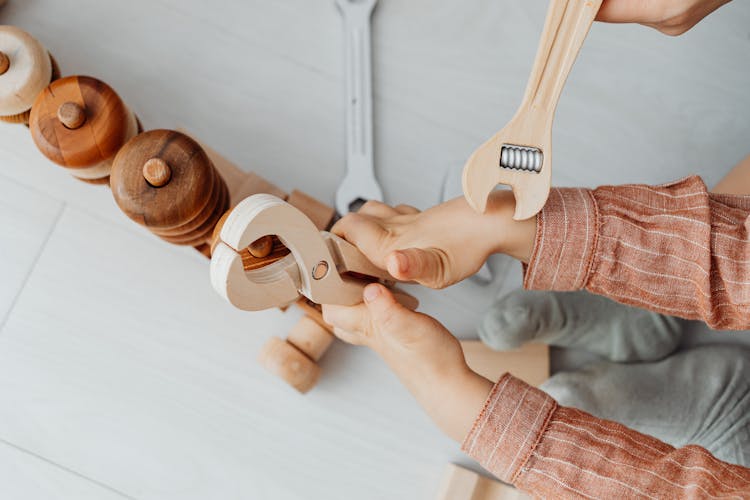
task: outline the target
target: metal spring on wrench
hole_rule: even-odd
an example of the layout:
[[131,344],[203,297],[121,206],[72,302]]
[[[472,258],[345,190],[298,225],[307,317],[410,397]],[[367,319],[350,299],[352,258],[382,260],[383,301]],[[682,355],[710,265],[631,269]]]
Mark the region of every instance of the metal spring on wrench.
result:
[[541,171],[543,160],[543,152],[537,148],[513,145],[509,144],[503,144],[501,148],[500,163],[500,167],[512,169],[528,171],[538,173]]

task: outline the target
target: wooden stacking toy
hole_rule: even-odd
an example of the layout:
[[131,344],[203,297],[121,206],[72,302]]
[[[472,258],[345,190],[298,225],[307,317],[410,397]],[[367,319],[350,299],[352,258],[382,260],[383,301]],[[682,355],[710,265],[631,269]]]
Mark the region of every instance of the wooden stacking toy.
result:
[[40,42],[24,31],[14,26],[2,25],[0,29],[0,121],[28,124],[30,111],[37,95],[54,80],[58,78],[60,73],[55,61]]
[[48,158],[81,180],[93,183],[107,183],[114,157],[123,145],[138,133],[140,126],[136,117],[109,85],[95,78],[84,76],[71,76],[55,80],[37,96],[31,111],[29,124],[33,139],[40,151]]
[[214,227],[230,205],[229,192],[226,184],[201,146],[187,135],[172,130],[152,130],[138,135],[125,144],[116,156],[113,163],[110,183],[116,203],[129,218],[142,225],[164,240],[174,244],[204,247],[210,242]]

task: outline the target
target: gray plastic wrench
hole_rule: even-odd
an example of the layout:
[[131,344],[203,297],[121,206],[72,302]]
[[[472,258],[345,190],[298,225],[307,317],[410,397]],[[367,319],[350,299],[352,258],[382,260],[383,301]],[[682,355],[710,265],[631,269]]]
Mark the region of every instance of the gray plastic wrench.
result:
[[345,70],[346,145],[346,173],[336,192],[335,205],[340,216],[355,211],[367,200],[383,201],[383,194],[374,174],[372,100],[371,49],[370,17],[378,0],[336,0],[336,4],[343,18],[344,24]]

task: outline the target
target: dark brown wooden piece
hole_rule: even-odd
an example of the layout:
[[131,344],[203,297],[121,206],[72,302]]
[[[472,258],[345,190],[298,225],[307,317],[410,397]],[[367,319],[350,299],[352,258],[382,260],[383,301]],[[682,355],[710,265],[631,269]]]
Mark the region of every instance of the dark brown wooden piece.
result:
[[4,74],[8,69],[10,65],[10,61],[8,57],[4,52],[0,51],[0,75]]
[[128,217],[145,226],[161,238],[175,244],[201,246],[210,240],[210,236],[221,217],[229,207],[229,191],[206,154],[199,144],[185,134],[169,130],[154,130],[140,134],[126,144],[115,157],[112,169],[110,183],[117,204]]
[[274,240],[272,236],[268,235],[263,237],[262,237],[249,245],[248,250],[250,254],[254,257],[259,258],[267,257],[271,252],[273,248],[274,244]]

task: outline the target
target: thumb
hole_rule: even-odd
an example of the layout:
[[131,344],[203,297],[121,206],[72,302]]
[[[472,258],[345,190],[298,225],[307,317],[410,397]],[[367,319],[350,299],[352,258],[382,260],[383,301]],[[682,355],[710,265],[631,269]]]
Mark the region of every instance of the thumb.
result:
[[448,265],[445,254],[436,249],[431,248],[427,249],[410,248],[395,251],[388,255],[386,262],[387,271],[395,278],[402,281],[415,281],[423,285],[433,288],[442,288],[448,285],[446,273]]
[[375,330],[379,331],[393,329],[398,329],[399,325],[403,320],[404,314],[410,311],[399,303],[388,289],[382,285],[377,283],[373,283],[366,286],[363,293],[363,297]]

